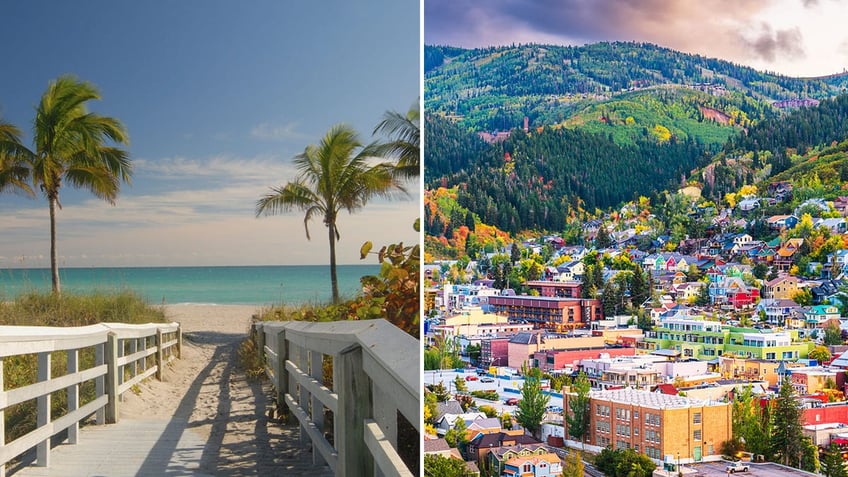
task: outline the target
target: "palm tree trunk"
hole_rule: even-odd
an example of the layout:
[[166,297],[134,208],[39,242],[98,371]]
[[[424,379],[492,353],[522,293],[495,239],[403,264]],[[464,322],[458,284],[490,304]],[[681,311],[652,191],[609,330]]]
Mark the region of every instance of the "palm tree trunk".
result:
[[334,304],[338,303],[339,299],[338,285],[336,269],[336,260],[335,245],[336,239],[335,235],[336,231],[335,223],[333,222],[328,224],[330,252],[330,269],[332,293],[332,303]]
[[50,233],[51,245],[50,250],[52,285],[52,289],[54,293],[60,293],[60,282],[58,268],[58,263],[56,245],[56,208],[57,200],[54,198],[49,198]]

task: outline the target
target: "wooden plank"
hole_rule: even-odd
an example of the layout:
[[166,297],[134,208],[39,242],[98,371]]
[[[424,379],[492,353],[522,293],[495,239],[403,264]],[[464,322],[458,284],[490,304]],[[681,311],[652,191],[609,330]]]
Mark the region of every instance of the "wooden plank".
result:
[[393,407],[401,412],[411,424],[412,422],[416,429],[421,433],[420,423],[421,419],[420,416],[421,410],[419,394],[417,390],[408,388],[405,383],[399,380],[397,374],[392,372],[384,367],[381,361],[378,361],[374,355],[369,352],[363,358],[363,367],[365,371],[372,380],[376,388],[379,389],[380,394],[390,400]]
[[118,401],[119,395],[118,391],[119,381],[119,368],[117,364],[118,356],[118,339],[116,333],[110,332],[105,346],[104,355],[107,371],[105,378],[105,393],[108,397],[108,403],[105,410],[105,423],[115,423],[118,419]]
[[135,385],[139,383],[150,376],[158,373],[158,366],[154,366],[139,374],[133,377],[129,380],[123,383],[118,386],[118,395],[121,395],[132,388]]
[[83,406],[72,413],[67,414],[56,420],[34,430],[24,435],[0,448],[0,462],[4,463],[11,460],[35,446],[39,443],[50,439],[50,437],[63,430],[75,422],[78,422],[93,413],[99,408],[103,407],[107,402],[107,396],[101,396],[101,397]]
[[[129,364],[157,353],[157,348],[148,348],[146,349],[142,349],[131,354],[119,357],[117,360],[117,366],[125,366]],[[132,374],[136,374],[134,371]]]
[[[51,405],[51,394],[37,396],[37,418],[37,428],[46,427],[50,421]],[[51,353],[43,352],[38,354],[38,382],[45,382],[49,381],[51,377]],[[42,467],[48,466],[50,461],[50,443],[49,439],[45,439],[37,443],[36,458],[36,465]]]
[[291,374],[295,375],[295,378],[299,384],[307,389],[311,394],[319,399],[324,406],[328,407],[334,414],[338,408],[338,398],[337,394],[313,378],[302,371],[291,361],[286,361],[286,368]]
[[[18,355],[60,351],[83,348],[105,342],[105,330],[101,328],[93,331],[89,327],[69,328],[57,328],[61,330],[70,330],[67,336],[59,335],[60,331],[53,331],[54,335],[26,334],[27,330],[52,327],[22,327],[0,326],[0,357],[5,357]],[[78,329],[83,329],[86,333],[80,333]]]
[[391,442],[384,436],[378,424],[374,420],[367,419],[365,422],[365,431],[364,436],[365,442],[370,452],[374,459],[376,465],[385,477],[413,477],[413,473],[408,469],[406,465],[397,453]]
[[339,473],[337,469],[338,459],[338,454],[336,451],[323,436],[323,434],[309,418],[305,411],[299,404],[289,393],[284,396],[285,402],[290,410],[295,416],[306,431],[315,447],[319,451],[329,467],[335,471],[337,475],[344,475]]
[[164,357],[163,338],[163,334],[161,329],[157,329],[156,334],[156,345],[155,349],[156,353],[156,376],[157,380],[162,381],[163,377],[162,372],[164,365]]
[[46,381],[41,381],[19,388],[0,393],[0,408],[4,409],[10,406],[42,396],[79,383],[105,375],[107,370],[105,365],[101,365],[96,367],[81,371],[76,374],[63,376]]
[[[79,408],[79,384],[75,383],[67,386],[67,412],[71,413],[75,411]],[[67,350],[67,376],[77,376],[79,372],[79,354],[78,350]],[[79,431],[79,423],[76,421],[68,427],[68,442],[75,445],[78,441]]]
[[370,380],[362,368],[362,349],[358,347],[343,354],[334,357],[334,387],[339,397],[338,410],[334,417],[334,442],[339,454],[339,463],[336,472],[339,476],[358,475],[370,475],[373,470],[373,460],[364,443],[364,420],[370,416],[371,402],[370,391],[371,387]]

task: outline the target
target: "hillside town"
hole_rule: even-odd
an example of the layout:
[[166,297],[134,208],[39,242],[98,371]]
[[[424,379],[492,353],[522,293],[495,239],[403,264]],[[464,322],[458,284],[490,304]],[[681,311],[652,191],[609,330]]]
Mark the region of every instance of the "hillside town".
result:
[[[723,209],[693,198],[685,212],[704,224],[702,236],[668,236],[646,227],[651,215],[634,203],[583,224],[580,244],[568,244],[559,234],[524,238],[461,260],[434,260],[425,266],[425,454],[463,462],[465,475],[560,476],[565,466],[581,466],[566,449],[576,449],[599,470],[608,460],[627,459],[669,475],[686,475],[712,463],[728,474],[737,470],[729,463],[770,461],[815,472],[835,459],[841,464],[848,447],[848,403],[845,399],[848,364],[848,242],[846,232],[848,197],[808,199],[782,214],[763,214],[793,199],[792,183],[771,183],[766,191],[744,190]],[[781,431],[792,432],[799,430],[784,452],[774,447]],[[524,271],[522,282],[511,281],[517,267]],[[782,424],[784,402],[791,417],[789,424]]]

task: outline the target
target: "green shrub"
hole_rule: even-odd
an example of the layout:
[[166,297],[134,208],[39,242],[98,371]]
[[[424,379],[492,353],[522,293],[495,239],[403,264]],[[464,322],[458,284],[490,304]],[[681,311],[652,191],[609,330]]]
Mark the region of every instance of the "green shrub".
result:
[[499,394],[495,391],[472,391],[470,394],[475,397],[481,399],[496,401],[499,399]]
[[[137,295],[127,292],[115,294],[97,293],[86,295],[39,293],[32,292],[20,296],[13,301],[0,302],[0,325],[29,326],[56,326],[63,327],[84,326],[104,322],[113,322],[137,324],[166,321],[163,310],[149,305]],[[34,384],[37,379],[37,354],[27,354],[8,357],[3,360],[4,391]],[[5,413],[5,438],[8,442],[36,429],[36,400],[31,400],[6,408]],[[51,394],[51,420],[55,420],[67,413],[67,394],[64,389]],[[51,376],[55,378],[67,374],[67,351],[51,352]],[[94,346],[79,350],[79,370],[93,368],[95,361]],[[88,381],[80,385],[80,407],[95,399],[94,381]]]

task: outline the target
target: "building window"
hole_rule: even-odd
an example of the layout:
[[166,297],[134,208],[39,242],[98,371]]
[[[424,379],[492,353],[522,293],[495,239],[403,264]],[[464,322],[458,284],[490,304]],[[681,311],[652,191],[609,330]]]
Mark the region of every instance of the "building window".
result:
[[700,430],[695,430],[693,433],[693,440],[696,442],[700,442],[702,439],[702,431]]
[[634,420],[638,420],[639,418],[639,412],[638,410],[634,410]]
[[696,424],[700,424],[701,422],[701,414],[700,412],[696,412],[693,416],[693,423]]

